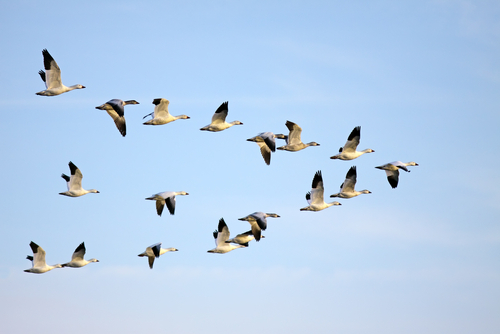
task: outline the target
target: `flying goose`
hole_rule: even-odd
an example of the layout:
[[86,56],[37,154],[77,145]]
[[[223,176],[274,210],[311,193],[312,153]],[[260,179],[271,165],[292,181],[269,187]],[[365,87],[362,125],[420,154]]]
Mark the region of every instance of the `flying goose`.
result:
[[247,246],[239,244],[235,245],[236,244],[226,243],[229,238],[230,234],[229,230],[223,218],[221,218],[218,225],[218,229],[213,232],[213,236],[215,240],[216,248],[206,251],[209,253],[216,253],[223,254],[238,248],[247,247]]
[[235,121],[228,123],[225,121],[228,113],[228,101],[222,103],[219,107],[215,112],[212,118],[211,124],[201,128],[200,130],[204,130],[209,131],[216,132],[224,130],[234,125],[244,125],[239,121]]
[[261,232],[262,230],[266,230],[267,226],[267,217],[279,218],[280,216],[274,213],[255,212],[253,213],[248,215],[242,218],[237,219],[243,221],[247,221],[250,223],[251,227],[252,234],[254,235],[256,241],[259,241],[261,237]]
[[287,145],[279,147],[276,149],[295,152],[303,149],[310,146],[318,146],[321,145],[315,142],[311,142],[306,144],[301,141],[301,136],[302,128],[296,124],[292,122],[287,120],[286,125],[289,130],[289,136],[282,135],[276,138],[281,138],[286,140]]
[[417,163],[412,161],[407,163],[404,163],[400,161],[393,161],[395,162],[388,163],[384,165],[375,167],[376,168],[387,171],[386,172],[387,178],[392,188],[396,188],[398,184],[399,176],[399,169],[403,170],[407,172],[411,172],[405,167],[410,166],[418,166],[418,164]]
[[66,180],[67,184],[68,191],[59,193],[61,195],[72,197],[78,197],[90,193],[99,193],[99,191],[94,189],[87,190],[83,189],[81,184],[83,176],[80,170],[70,160],[69,165],[68,163],[71,173],[71,178],[64,174],[61,175],[62,178]]
[[360,131],[361,127],[359,126],[354,128],[349,136],[347,141],[345,145],[339,149],[339,153],[329,158],[332,158],[330,159],[350,160],[354,159],[360,156],[365,153],[371,153],[376,151],[370,149],[366,149],[362,151],[356,151],[358,145],[360,141]]
[[174,215],[175,209],[175,202],[176,204],[175,196],[178,195],[190,195],[186,192],[182,191],[178,192],[166,191],[167,192],[157,193],[145,199],[148,200],[156,200],[156,205],[157,213],[160,217],[161,216],[164,206],[166,205],[171,215]]
[[101,110],[106,110],[113,120],[117,128],[123,136],[126,136],[126,123],[124,115],[124,106],[132,104],[139,104],[140,103],[134,100],[129,100],[125,101],[118,99],[113,99],[103,104],[94,108]]
[[327,208],[334,205],[342,205],[336,201],[329,203],[324,203],[324,189],[322,176],[321,171],[317,171],[313,179],[312,184],[312,190],[306,194],[306,199],[309,204],[309,206],[300,209],[300,211],[319,211]]
[[84,243],[83,241],[75,250],[73,254],[70,262],[63,264],[62,263],[62,267],[66,267],[79,268],[93,262],[98,262],[100,261],[94,258],[93,258],[89,260],[85,260],[84,257],[86,250]]
[[147,256],[148,258],[149,265],[150,269],[153,269],[154,260],[159,257],[159,256],[171,251],[178,251],[178,249],[172,247],[170,248],[161,248],[162,243],[157,243],[155,244],[150,246],[146,248],[146,250],[142,253],[137,256],[142,257]]
[[266,164],[270,166],[271,156],[271,152],[275,152],[275,139],[276,135],[271,132],[263,132],[251,138],[250,138],[246,140],[249,141],[255,142],[259,145],[262,157],[263,157]]
[[24,270],[24,272],[35,273],[39,274],[44,273],[51,270],[55,268],[62,268],[61,264],[57,264],[50,266],[46,264],[45,258],[46,252],[42,248],[32,241],[31,240],[30,246],[33,252],[33,257],[27,255],[27,259],[32,260],[32,268]]
[[190,117],[186,115],[173,116],[169,113],[168,109],[169,101],[163,98],[154,99],[152,103],[155,105],[154,112],[147,115],[143,117],[143,119],[149,116],[153,117],[152,119],[143,123],[145,125],[161,125],[169,123],[174,121],[178,119],[190,119]]
[[82,89],[86,87],[78,84],[68,87],[62,84],[61,77],[61,71],[59,67],[53,58],[46,49],[42,49],[42,53],[44,60],[44,64],[45,72],[42,70],[39,71],[39,75],[44,82],[47,89],[36,93],[36,95],[45,96],[55,96],[76,89]]
[[340,192],[329,196],[332,197],[338,197],[347,199],[350,198],[357,196],[361,194],[368,194],[372,192],[368,190],[357,191],[354,189],[355,187],[357,176],[356,166],[352,166],[349,170],[346,175],[345,181],[343,183],[340,187]]
[[[226,241],[226,243],[232,243],[248,246],[250,241],[255,239],[255,238],[251,230],[248,231],[240,234],[239,234],[235,237]],[[265,236],[261,235],[261,238],[265,238]]]

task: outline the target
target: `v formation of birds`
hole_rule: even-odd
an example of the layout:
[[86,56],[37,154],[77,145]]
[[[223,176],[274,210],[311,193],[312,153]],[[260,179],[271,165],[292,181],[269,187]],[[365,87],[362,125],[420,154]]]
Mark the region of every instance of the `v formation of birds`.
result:
[[[267,217],[277,218],[281,216],[275,213],[255,212],[239,219],[250,223],[250,230],[231,238],[228,227],[223,218],[220,219],[217,228],[213,233],[216,247],[206,252],[223,254],[238,248],[246,248],[252,240],[259,241],[263,238],[262,231],[267,230]],[[288,120],[285,124],[289,131],[289,134],[275,134],[271,132],[263,132],[246,140],[257,143],[265,163],[270,166],[271,160],[271,155],[276,149],[285,151],[296,152],[311,146],[320,146],[315,142],[303,143],[301,139],[302,127]],[[90,263],[99,261],[93,258],[89,260],[83,259],[86,251],[84,241],[75,249],[70,262],[62,264],[47,265],[45,259],[45,250],[32,241],[30,246],[34,256],[27,256],[28,260],[32,261],[32,267],[24,271],[31,273],[44,273],[53,269],[66,267],[75,268],[80,268]],[[66,86],[62,83],[60,67],[45,48],[42,52],[45,71],[40,70],[39,75],[46,85],[46,89],[35,94],[42,96],[56,96],[77,89],[82,89],[86,87],[79,84]],[[305,195],[308,206],[301,208],[300,211],[320,211],[332,206],[342,205],[338,201],[324,202],[324,189],[322,173],[319,169],[314,175],[311,189]],[[111,99],[107,102],[94,108],[101,110],[105,110],[111,117],[121,135],[126,137],[126,125],[123,107],[140,103],[134,100]],[[89,193],[100,193],[95,189],[86,190],[82,186],[83,173],[71,160],[68,165],[70,169],[70,176],[64,174],[60,175],[67,183],[67,190],[59,194],[71,197],[79,197]],[[155,98],[152,103],[155,107],[153,112],[143,117],[152,117],[143,125],[164,125],[179,119],[191,119],[186,115],[172,116],[168,110],[169,100],[162,98]],[[336,159],[347,161],[355,159],[366,153],[373,153],[372,149],[357,150],[360,140],[361,127],[357,126],[351,132],[344,146],[339,149],[339,153],[330,157]],[[338,193],[333,194],[329,197],[348,199],[364,194],[371,194],[369,190],[355,190],[357,175],[356,166],[352,166],[348,171]],[[211,123],[201,128],[202,131],[218,132],[243,123],[237,120],[227,123],[226,119],[228,112],[228,102],[223,102],[216,110],[212,117]],[[189,194],[184,191],[163,191],[145,199],[155,201],[158,216],[162,215],[165,205],[172,216],[175,212],[176,196]],[[408,162],[394,161],[380,166],[374,167],[385,171],[389,183],[392,188],[397,188],[399,180],[399,171],[411,172],[407,166],[419,166],[414,161]],[[138,257],[148,257],[149,268],[153,268],[154,260],[165,253],[179,251],[175,248],[161,248],[162,243],[157,243],[148,247]],[[285,141],[285,145],[276,148],[276,139],[281,139]]]

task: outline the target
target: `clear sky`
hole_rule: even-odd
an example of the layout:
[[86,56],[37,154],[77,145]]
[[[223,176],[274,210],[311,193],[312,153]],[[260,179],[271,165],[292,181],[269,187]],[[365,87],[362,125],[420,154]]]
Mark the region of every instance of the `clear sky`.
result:
[[[499,165],[500,5],[497,1],[192,1],[17,1],[0,3],[1,82],[0,163],[0,321],[3,333],[142,333],[153,331],[161,333],[394,333],[499,333],[500,291]],[[212,233],[223,216],[232,235],[249,230],[249,223],[237,220],[255,211],[278,213],[281,218],[270,218],[262,241],[223,255],[205,252],[215,246]],[[357,188],[373,191],[319,212],[301,212],[315,172],[322,170],[326,197],[337,192],[349,167],[358,166]],[[301,125],[303,142],[316,141],[322,145],[297,152],[276,151],[267,167],[256,144],[245,140],[265,131],[285,133],[287,119]],[[22,272],[29,267],[30,240],[45,248],[48,264],[68,262],[74,249],[84,240],[88,257],[101,260],[79,269],[65,268],[38,275]],[[46,47],[62,69],[63,84],[87,86],[55,97],[36,96],[45,87],[37,72],[44,67],[41,52]],[[343,145],[354,126],[361,126],[361,149],[370,148],[376,151],[349,162],[328,159]],[[161,126],[144,126],[142,117],[153,111],[153,98],[170,99],[170,113],[192,117]],[[68,161],[72,161],[83,171],[83,186],[101,191],[74,199],[57,194],[67,189],[61,173],[69,174]],[[125,108],[128,135],[123,138],[106,112],[94,108],[114,98],[141,102]],[[223,101],[229,101],[228,121],[239,120],[245,124],[217,133],[200,131]],[[177,198],[176,215],[158,217],[149,196],[166,190],[190,193]],[[373,167],[396,160],[420,163],[402,175],[397,189],[390,188],[384,172]],[[161,256],[150,271],[146,259],[136,256],[156,241],[180,251]]]

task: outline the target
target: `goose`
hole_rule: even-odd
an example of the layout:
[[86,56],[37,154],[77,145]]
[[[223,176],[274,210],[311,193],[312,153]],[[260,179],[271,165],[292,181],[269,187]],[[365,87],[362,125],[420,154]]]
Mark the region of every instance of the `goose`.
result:
[[259,241],[261,238],[261,232],[262,230],[266,230],[267,226],[267,217],[279,218],[280,216],[274,213],[255,212],[253,213],[248,215],[242,218],[237,219],[243,221],[247,221],[250,223],[251,227],[252,234],[254,235],[256,241]]
[[270,166],[271,156],[271,152],[275,152],[275,139],[276,135],[275,135],[271,132],[263,132],[251,138],[247,139],[247,141],[250,141],[255,142],[259,145],[262,157],[263,157],[266,164]]
[[186,192],[182,191],[178,192],[166,191],[167,192],[163,192],[155,194],[145,199],[148,200],[156,200],[156,205],[157,213],[160,217],[162,213],[165,205],[166,205],[171,215],[174,215],[175,209],[175,202],[176,204],[175,196],[178,195],[190,195]]
[[32,268],[24,270],[24,272],[34,273],[39,274],[44,273],[53,269],[62,267],[61,264],[57,264],[50,266],[46,264],[45,258],[46,252],[42,248],[32,241],[31,240],[30,246],[33,252],[33,256],[27,256],[27,260],[28,259],[32,261]]
[[153,100],[152,104],[155,104],[154,112],[147,115],[143,117],[143,119],[149,116],[153,117],[152,119],[143,123],[145,125],[161,125],[169,123],[174,121],[178,119],[190,119],[190,117],[186,115],[173,116],[169,113],[168,109],[169,101],[163,98],[158,98]]
[[47,89],[36,93],[36,95],[45,96],[55,96],[76,89],[81,89],[85,88],[85,86],[78,84],[68,87],[62,84],[61,77],[61,71],[59,67],[53,58],[46,49],[42,49],[42,54],[44,59],[44,63],[45,73],[42,69],[38,72],[45,85]]
[[399,171],[400,169],[405,171],[407,172],[411,172],[405,167],[410,166],[417,166],[419,165],[415,162],[411,161],[411,162],[406,163],[399,161],[393,161],[395,162],[388,163],[381,166],[374,167],[386,171],[386,173],[388,181],[392,188],[396,188],[398,184],[399,176]]
[[357,176],[356,166],[352,166],[349,170],[346,175],[345,181],[343,183],[340,187],[340,192],[329,196],[332,197],[338,197],[348,199],[357,196],[361,194],[369,194],[372,192],[368,190],[357,191],[354,189],[355,187]]
[[229,230],[223,218],[221,218],[218,225],[218,229],[213,232],[213,236],[215,240],[216,248],[206,251],[209,253],[216,253],[223,254],[231,251],[238,248],[248,247],[241,244],[234,245],[236,244],[226,243],[229,238],[230,234]]
[[362,155],[362,154],[376,152],[371,149],[366,149],[362,151],[356,151],[358,145],[360,141],[360,128],[362,127],[358,126],[354,128],[349,136],[347,141],[345,145],[339,149],[339,153],[329,158],[333,159],[348,160],[352,160]]
[[69,165],[68,163],[71,173],[71,178],[64,174],[61,175],[62,178],[66,180],[67,184],[68,191],[59,193],[61,195],[72,197],[78,197],[90,193],[100,193],[99,191],[94,189],[86,190],[82,188],[81,184],[83,176],[81,172],[76,165],[74,165],[70,160]]
[[71,261],[62,265],[62,267],[80,268],[90,263],[94,262],[98,262],[100,261],[94,258],[93,258],[89,260],[85,260],[84,257],[86,250],[84,243],[83,241],[75,250],[73,254],[72,255]]
[[225,120],[227,116],[228,112],[228,102],[226,101],[220,105],[213,115],[211,124],[201,128],[200,130],[216,132],[224,130],[234,125],[243,125],[243,123],[239,121],[234,121],[228,124]]
[[342,205],[336,201],[329,203],[324,203],[324,189],[322,175],[321,171],[317,171],[313,179],[312,184],[312,190],[306,194],[306,199],[309,204],[309,206],[300,209],[300,211],[320,211],[334,205]]
[[124,105],[138,104],[140,103],[134,100],[129,100],[125,101],[118,99],[113,99],[103,104],[94,108],[101,110],[106,110],[113,120],[117,128],[124,138],[126,135],[126,122],[124,116]]
[[[235,237],[224,242],[228,243],[232,243],[248,246],[248,245],[250,241],[255,239],[255,238],[251,230],[250,229],[249,231],[239,234]],[[261,238],[265,238],[265,236],[261,235]]]
[[286,125],[289,130],[289,136],[281,135],[278,137],[286,140],[287,145],[279,147],[276,149],[289,151],[294,152],[299,151],[307,147],[312,146],[319,146],[321,145],[315,142],[310,142],[306,144],[301,141],[301,136],[302,128],[296,124],[292,122],[287,120]]
[[178,249],[172,247],[168,248],[161,248],[162,243],[157,243],[155,244],[150,246],[146,248],[146,250],[142,253],[137,256],[142,257],[147,256],[148,258],[149,265],[150,269],[153,269],[154,260],[160,256],[168,252],[174,251],[178,251]]

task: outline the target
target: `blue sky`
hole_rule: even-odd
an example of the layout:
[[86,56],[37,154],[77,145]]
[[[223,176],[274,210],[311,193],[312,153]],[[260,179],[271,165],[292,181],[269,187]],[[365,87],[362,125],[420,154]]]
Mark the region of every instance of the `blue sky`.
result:
[[[0,4],[2,59],[0,146],[1,153],[0,274],[0,322],[7,333],[24,333],[43,323],[38,333],[134,333],[152,330],[162,333],[219,333],[222,329],[242,333],[368,333],[497,333],[500,292],[498,174],[500,60],[500,5],[494,1],[435,1],[411,2],[379,1],[291,1],[287,4],[275,1],[145,1],[65,2],[5,1]],[[249,223],[236,220],[254,211],[275,212],[282,217],[269,220],[264,240],[223,255],[206,253],[214,247],[212,233],[222,216],[233,235],[249,230]],[[337,192],[350,166],[358,166],[357,188],[373,191],[319,212],[300,212],[315,172],[322,170],[326,196]],[[287,119],[301,125],[303,142],[316,141],[322,145],[297,152],[276,151],[267,167],[256,144],[245,140],[263,131],[286,133]],[[46,249],[48,264],[68,262],[74,249],[84,240],[88,257],[101,260],[80,269],[57,269],[39,276],[22,272],[29,267],[30,240]],[[41,50],[47,48],[61,68],[65,85],[84,84],[87,88],[52,97],[35,96],[44,86],[37,73],[43,66]],[[142,125],[142,116],[153,112],[153,98],[168,98],[172,115],[186,114],[192,118],[156,127]],[[122,138],[108,114],[94,107],[114,98],[139,100],[139,105],[126,106],[127,136]],[[376,151],[349,162],[330,160],[355,126],[361,126],[361,149],[370,148]],[[67,189],[61,173],[69,174],[68,161],[72,161],[83,171],[83,187],[99,189],[100,193],[71,199],[57,194]],[[190,195],[177,198],[176,214],[158,217],[148,195],[164,191],[187,191]],[[215,134],[200,131],[223,101],[229,101],[228,121],[238,120],[245,123]],[[393,160],[414,161],[420,164],[401,176],[397,190],[390,187],[383,171],[373,168]],[[138,254],[156,241],[180,250],[158,258],[152,271]]]

